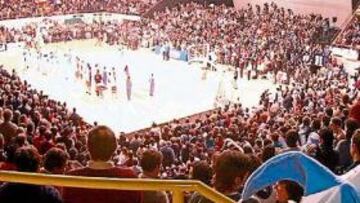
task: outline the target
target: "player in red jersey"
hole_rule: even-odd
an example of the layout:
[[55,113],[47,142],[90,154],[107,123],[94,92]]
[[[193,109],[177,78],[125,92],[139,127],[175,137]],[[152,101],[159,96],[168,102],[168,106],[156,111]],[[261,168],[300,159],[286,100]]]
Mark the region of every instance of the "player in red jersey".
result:
[[101,96],[102,94],[102,88],[101,84],[102,80],[102,76],[98,68],[94,77],[96,90],[96,94],[97,96]]

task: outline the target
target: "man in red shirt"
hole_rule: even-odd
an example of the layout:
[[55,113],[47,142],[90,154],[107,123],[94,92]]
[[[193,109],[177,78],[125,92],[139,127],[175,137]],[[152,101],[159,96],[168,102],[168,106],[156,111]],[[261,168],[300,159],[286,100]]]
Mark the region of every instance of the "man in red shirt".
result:
[[356,103],[355,101],[355,104],[351,107],[349,117],[355,119],[360,125],[360,97]]
[[[69,175],[82,176],[100,177],[123,178],[136,178],[135,174],[131,169],[116,167],[111,160],[113,154],[117,147],[117,144],[115,136],[112,130],[105,126],[98,126],[91,130],[88,135],[87,146],[91,159],[86,167],[68,172]],[[108,203],[138,203],[142,202],[143,193],[136,191],[107,190],[97,189],[66,188],[65,188],[63,192],[64,203],[97,203],[101,202]]]

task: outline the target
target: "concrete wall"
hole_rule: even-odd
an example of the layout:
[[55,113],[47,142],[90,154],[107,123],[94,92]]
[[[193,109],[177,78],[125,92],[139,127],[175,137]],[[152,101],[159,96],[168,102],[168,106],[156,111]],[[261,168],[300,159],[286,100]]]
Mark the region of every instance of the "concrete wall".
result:
[[267,2],[269,3],[276,2],[280,6],[286,8],[290,8],[296,13],[301,13],[306,14],[313,13],[322,14],[326,18],[337,17],[337,25],[340,26],[351,16],[352,10],[352,0],[272,0],[274,1],[268,0],[233,0],[235,8],[240,8],[248,4],[248,3],[262,5]]

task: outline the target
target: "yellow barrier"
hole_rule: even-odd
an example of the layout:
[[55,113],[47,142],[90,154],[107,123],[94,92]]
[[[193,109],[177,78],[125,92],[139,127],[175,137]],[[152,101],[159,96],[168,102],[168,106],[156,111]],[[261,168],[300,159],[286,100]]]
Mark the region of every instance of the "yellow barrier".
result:
[[72,187],[94,189],[106,189],[125,190],[158,191],[172,191],[172,203],[184,203],[184,196],[183,192],[188,191],[195,191],[212,201],[218,203],[234,203],[232,200],[199,181],[187,180],[172,180],[140,179],[119,179],[111,178],[89,177],[70,176],[41,174],[37,173],[28,173],[4,171],[0,171],[0,181],[4,182],[23,183],[41,185],[48,185],[66,187]]

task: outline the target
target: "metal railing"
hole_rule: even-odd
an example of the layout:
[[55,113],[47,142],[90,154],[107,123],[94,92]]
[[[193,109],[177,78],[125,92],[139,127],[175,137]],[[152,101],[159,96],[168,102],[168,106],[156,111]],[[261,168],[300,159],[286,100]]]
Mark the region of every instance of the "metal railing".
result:
[[229,203],[235,203],[231,199],[209,187],[200,181],[188,180],[167,180],[145,179],[125,179],[98,177],[90,177],[57,175],[53,175],[34,173],[27,173],[7,171],[0,171],[0,181],[4,182],[21,183],[39,185],[47,185],[65,187],[71,187],[91,189],[104,189],[125,190],[148,191],[170,191],[172,194],[172,203],[184,203],[184,192],[189,191],[195,191],[201,194],[201,195],[214,202]]

